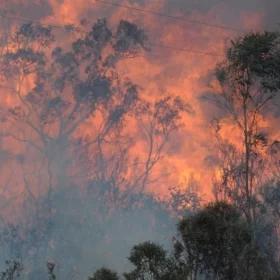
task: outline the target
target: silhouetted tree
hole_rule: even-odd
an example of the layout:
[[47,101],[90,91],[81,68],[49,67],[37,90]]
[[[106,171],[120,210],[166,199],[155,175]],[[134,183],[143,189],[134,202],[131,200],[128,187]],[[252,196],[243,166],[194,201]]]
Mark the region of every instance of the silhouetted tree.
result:
[[263,186],[260,190],[259,217],[261,218],[259,229],[260,229],[257,235],[258,243],[263,247],[266,254],[270,261],[272,268],[279,277],[280,275],[280,270],[279,266],[280,260],[279,250],[280,244],[279,234],[280,230],[280,185],[278,181],[271,181]]
[[47,268],[48,272],[49,280],[56,280],[56,276],[54,272],[55,266],[56,265],[52,262],[48,262],[47,264]]
[[169,262],[165,250],[160,246],[150,242],[147,242],[134,246],[130,254],[129,258],[130,262],[136,267],[132,272],[124,274],[125,279],[130,280],[145,280],[154,279],[152,280],[166,279],[169,272],[168,267],[169,269]]
[[[13,100],[10,104],[1,104],[1,128],[1,137],[15,147],[20,147],[16,152],[11,148],[11,156],[7,162],[18,176],[12,176],[11,180],[18,180],[25,190],[21,197],[23,201],[21,215],[25,212],[24,220],[21,225],[28,234],[23,234],[26,246],[30,246],[34,251],[38,251],[42,248],[46,250],[50,249],[52,240],[52,229],[55,210],[53,203],[54,191],[58,188],[69,187],[82,181],[86,185],[92,178],[92,174],[87,173],[92,166],[82,169],[81,143],[94,148],[88,153],[94,153],[94,149],[104,143],[104,139],[109,136],[115,140],[120,127],[127,115],[133,111],[139,98],[138,93],[138,87],[127,78],[119,75],[116,65],[125,59],[133,57],[145,47],[146,37],[144,31],[132,23],[121,20],[114,31],[109,27],[106,20],[97,20],[90,30],[79,31],[75,29],[75,36],[69,36],[69,42],[62,42],[59,36],[53,28],[35,23],[27,23],[13,30],[0,57],[1,64],[0,68],[1,84],[4,88],[7,99]],[[79,131],[87,121],[93,122],[92,132],[89,138],[85,135],[86,140],[81,138]],[[73,174],[74,170],[80,174]]]
[[177,256],[185,259],[185,263],[191,267],[195,278],[199,272],[206,274],[209,279],[270,279],[266,269],[265,262],[259,250],[254,246],[252,233],[246,221],[236,208],[223,202],[219,202],[214,204],[210,204],[193,216],[187,217],[182,220],[179,225],[179,231],[182,242],[176,245]]
[[[146,38],[143,31],[133,24],[126,21],[120,22],[115,33],[108,27],[106,20],[98,20],[89,31],[78,35],[78,39],[73,41],[68,48],[61,48],[57,39],[53,34],[51,27],[46,27],[36,24],[24,24],[11,38],[9,47],[1,59],[1,70],[2,78],[13,85],[10,94],[16,105],[8,110],[9,122],[20,130],[7,132],[5,136],[22,143],[26,143],[46,158],[48,165],[44,171],[49,173],[49,192],[54,185],[64,186],[69,171],[70,149],[75,147],[74,133],[90,118],[96,118],[99,113],[101,122],[99,128],[94,131],[90,143],[100,142],[109,133],[120,124],[126,114],[131,110],[138,98],[138,87],[128,80],[123,79],[119,76],[115,66],[119,61],[131,56],[144,47]],[[26,182],[28,193],[32,198],[32,190]]]
[[241,133],[243,143],[241,151],[241,157],[237,166],[232,170],[231,178],[239,180],[238,184],[234,186],[231,185],[231,180],[228,180],[228,196],[230,199],[233,192],[239,199],[241,208],[244,212],[249,222],[253,221],[255,217],[255,207],[254,196],[256,192],[258,184],[257,177],[258,170],[262,169],[263,162],[259,151],[260,147],[267,145],[267,135],[260,128],[260,122],[263,116],[264,110],[277,94],[280,88],[280,51],[279,34],[272,32],[264,32],[262,33],[250,33],[232,41],[230,46],[227,50],[226,56],[226,60],[217,67],[216,74],[220,87],[220,92],[215,95],[215,102],[223,109],[227,112],[225,118],[230,116],[233,122]]
[[117,274],[109,269],[105,268],[100,268],[102,269],[97,270],[92,277],[89,277],[88,280],[118,280],[119,278]]
[[170,187],[169,189],[170,193],[170,198],[167,203],[168,204],[168,208],[177,215],[177,218],[186,215],[192,214],[199,210],[202,204],[202,196],[199,192],[199,183],[191,176],[187,182],[183,185]]
[[[52,196],[54,188],[77,184],[82,185],[105,185],[125,190],[144,191],[149,184],[156,182],[157,178],[151,178],[152,171],[161,158],[165,147],[172,133],[181,125],[180,118],[182,112],[192,112],[191,108],[178,97],[166,96],[152,102],[141,100],[139,93],[140,88],[127,77],[119,75],[119,64],[128,58],[132,58],[146,48],[147,37],[142,29],[132,23],[122,20],[115,29],[109,27],[105,19],[97,21],[90,30],[71,29],[75,36],[69,36],[69,43],[61,42],[59,36],[61,31],[54,30],[50,27],[32,23],[24,24],[11,34],[6,47],[1,55],[1,67],[0,72],[7,97],[13,101],[0,111],[5,115],[0,119],[5,129],[1,135],[5,140],[19,146],[19,152],[9,157],[15,166],[12,169],[22,176],[16,176],[25,188],[25,206],[38,214],[36,219],[42,222],[42,216],[49,220],[55,211],[52,207]],[[137,141],[141,142],[144,148],[140,156],[131,152]],[[126,125],[127,121],[133,119],[137,132],[132,135]],[[48,192],[48,199],[41,205],[37,195]]]
[[0,279],[3,280],[15,280],[19,278],[23,269],[21,262],[17,261],[6,261],[6,265],[7,267],[5,271],[0,273]]

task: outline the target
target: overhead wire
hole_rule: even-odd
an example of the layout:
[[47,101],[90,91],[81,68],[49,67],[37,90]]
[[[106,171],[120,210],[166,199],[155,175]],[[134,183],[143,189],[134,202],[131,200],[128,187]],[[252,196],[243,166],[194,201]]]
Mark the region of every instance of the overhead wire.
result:
[[[184,52],[192,54],[202,55],[209,56],[218,57],[222,57],[222,55],[217,54],[209,52],[198,51],[191,49],[176,47],[173,46],[156,43],[151,42],[149,45],[153,47],[161,48],[163,49],[167,49],[178,52]],[[18,16],[10,15],[5,14],[0,12],[0,17],[27,23],[32,22],[34,22],[43,25],[43,26],[66,30],[67,26],[67,25],[44,24],[42,24],[40,20],[34,20],[30,18]],[[94,1],[101,2],[108,3],[107,1],[97,0]],[[171,16],[169,17],[176,18],[175,16]],[[124,7],[128,8],[127,6]]]
[[138,12],[151,15],[154,16],[167,18],[171,20],[185,22],[193,24],[202,25],[207,26],[212,28],[228,30],[233,31],[238,33],[243,32],[247,32],[248,30],[236,28],[234,27],[216,24],[202,21],[199,20],[189,19],[185,17],[181,16],[176,16],[151,10],[144,9],[137,7],[125,5],[121,4],[117,2],[112,2],[104,0],[94,0],[95,2],[106,5],[113,6]]

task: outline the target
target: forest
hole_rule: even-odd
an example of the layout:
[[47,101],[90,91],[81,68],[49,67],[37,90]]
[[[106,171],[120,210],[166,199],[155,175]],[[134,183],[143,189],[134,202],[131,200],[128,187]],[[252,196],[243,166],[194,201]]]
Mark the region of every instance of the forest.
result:
[[[67,279],[114,280],[280,280],[280,151],[279,119],[280,93],[280,35],[278,31],[260,30],[234,35],[224,45],[225,51],[220,56],[205,52],[214,62],[201,81],[206,82],[205,90],[195,100],[204,104],[202,109],[180,92],[163,91],[159,85],[159,93],[154,95],[144,91],[149,85],[137,80],[133,71],[144,72],[155,46],[147,29],[130,20],[122,19],[111,21],[102,17],[93,21],[82,20],[77,24],[57,25],[17,18],[21,24],[11,24],[11,17],[1,10],[0,53],[0,248],[0,279],[61,280]],[[184,149],[195,150],[191,137],[184,132],[194,125],[198,131],[207,129],[206,143],[202,149],[209,151],[204,157],[200,178],[195,172],[199,159],[191,157],[193,168],[183,180],[177,180],[179,167],[183,168],[181,160],[173,169],[172,162]],[[207,128],[196,124],[202,110],[207,115]]]

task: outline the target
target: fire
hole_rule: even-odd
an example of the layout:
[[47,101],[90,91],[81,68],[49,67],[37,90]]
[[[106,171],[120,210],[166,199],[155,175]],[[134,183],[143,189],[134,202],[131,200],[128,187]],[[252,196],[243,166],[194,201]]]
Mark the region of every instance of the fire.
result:
[[[42,19],[42,23],[58,26],[77,24],[84,18],[90,23],[94,23],[97,18],[107,16],[112,25],[122,19],[130,20],[144,27],[148,34],[151,42],[150,51],[140,57],[122,63],[119,67],[122,74],[129,77],[141,87],[141,96],[152,101],[165,95],[180,96],[193,108],[193,114],[184,114],[181,121],[183,125],[172,135],[161,160],[154,170],[154,178],[160,177],[165,178],[151,185],[149,191],[162,195],[166,194],[169,186],[180,184],[190,177],[194,175],[201,185],[203,192],[209,193],[211,189],[211,179],[213,174],[205,160],[213,148],[211,144],[212,132],[210,122],[212,113],[206,112],[200,97],[209,90],[208,78],[210,72],[223,57],[225,42],[238,34],[234,30],[208,26],[208,22],[217,22],[216,26],[223,25],[222,18],[217,18],[217,14],[223,14],[227,8],[226,4],[218,4],[207,11],[190,11],[185,21],[153,15],[147,11],[154,11],[163,14],[168,1],[146,1],[145,6],[129,1],[121,1],[122,5],[141,9],[145,11],[130,10],[126,7],[105,5],[101,2],[84,0],[78,1],[66,0],[62,1],[56,0],[49,0],[52,14]],[[245,29],[258,29],[262,24],[262,15],[257,13],[241,13],[239,20],[243,25]],[[137,135],[137,141],[132,151],[133,156],[141,158],[147,151],[141,135]],[[96,119],[88,121],[78,130],[77,135],[89,135],[93,133],[92,129]],[[223,131],[224,135],[233,135],[235,143],[240,141],[233,131],[230,122]],[[139,132],[131,120],[126,125],[128,133],[135,135]],[[15,103],[12,97],[7,94],[5,100],[7,106]],[[183,16],[183,12],[177,11],[172,11],[175,16]],[[32,80],[23,87],[32,88]],[[196,24],[186,20],[203,22],[207,24]],[[15,141],[11,141],[14,150]],[[1,94],[8,92],[1,89]],[[106,152],[110,153],[110,149]]]

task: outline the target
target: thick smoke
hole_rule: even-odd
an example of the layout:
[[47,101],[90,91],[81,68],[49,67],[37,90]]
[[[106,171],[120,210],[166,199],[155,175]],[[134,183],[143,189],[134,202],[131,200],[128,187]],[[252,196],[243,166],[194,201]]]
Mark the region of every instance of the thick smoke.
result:
[[[222,57],[195,53],[197,52],[223,55],[225,43],[231,38],[240,34],[232,30],[153,16],[92,1],[55,0],[13,1],[0,1],[0,6],[7,15],[15,16],[8,19],[10,25],[19,24],[27,18],[54,25],[75,24],[85,18],[90,24],[100,17],[108,17],[112,24],[122,18],[131,20],[144,27],[153,43],[159,43],[150,46],[151,52],[128,63],[123,65],[121,70],[124,74],[129,73],[132,80],[141,86],[143,96],[153,99],[166,93],[183,97],[193,108],[193,112],[182,119],[185,125],[173,134],[156,175],[164,176],[151,191],[159,195],[165,195],[170,185],[182,183],[194,174],[195,179],[201,182],[203,191],[209,193],[211,176],[207,160],[211,146],[209,142],[211,120],[223,113],[210,106],[206,106],[202,97],[209,89],[209,72]],[[119,205],[107,204],[109,195],[120,190],[107,189],[105,185],[99,184],[83,186],[82,192],[80,186],[63,187],[54,191],[52,201],[55,212],[46,219],[44,214],[47,210],[45,194],[38,197],[36,208],[26,199],[15,212],[24,213],[20,223],[2,226],[2,260],[18,257],[23,258],[23,262],[34,268],[26,278],[35,279],[45,271],[45,262],[50,261],[57,263],[58,275],[65,279],[76,274],[85,278],[95,269],[101,266],[108,266],[119,271],[127,270],[129,264],[125,261],[131,247],[135,244],[145,240],[151,240],[169,246],[172,235],[175,231],[176,221],[161,203],[147,195],[130,194],[129,203],[112,199]],[[155,10],[165,14],[184,16],[189,19],[245,30],[274,29],[278,27],[280,4],[278,0],[265,1],[261,0],[226,0],[199,1],[193,0],[156,1],[140,0],[138,1],[119,1],[125,5],[131,5],[148,10]],[[4,149],[0,154],[0,165],[5,167],[15,155]],[[4,196],[0,201],[3,209],[8,199]],[[15,191],[18,177],[11,173],[13,177]],[[164,44],[172,48],[163,48]]]
[[45,214],[47,210],[47,197],[43,196],[38,203],[39,207],[34,211],[29,204],[25,206],[26,216],[18,225],[5,227],[1,233],[1,245],[2,249],[1,261],[2,265],[8,259],[20,259],[26,267],[26,279],[45,279],[47,262],[55,262],[58,277],[62,279],[85,279],[95,270],[103,266],[109,267],[120,272],[130,269],[127,259],[130,250],[135,244],[149,240],[162,244],[167,248],[170,246],[171,237],[175,231],[175,222],[161,204],[150,197],[131,195],[130,200],[136,200],[141,206],[133,203],[129,204],[123,203],[123,206],[118,206],[108,203],[109,193],[104,190],[111,191],[103,185],[91,185],[83,192],[78,188],[65,188],[53,193],[52,206],[55,211],[52,216],[46,218]]
[[207,13],[212,10],[220,9],[220,12],[217,12],[213,17],[211,22],[215,22],[219,23],[223,25],[228,25],[232,27],[237,28],[244,29],[243,23],[237,20],[242,14],[247,15],[247,18],[250,22],[250,16],[253,16],[254,13],[260,14],[263,20],[264,28],[269,29],[274,29],[279,27],[279,16],[278,12],[280,8],[280,3],[276,0],[265,1],[259,0],[250,0],[246,1],[238,0],[237,1],[231,0],[215,0],[207,1],[209,0],[200,1],[190,0],[186,1],[180,0],[173,1],[166,1],[166,6],[165,10],[175,12],[175,13],[179,11],[186,15],[191,15],[195,11],[202,13]]

